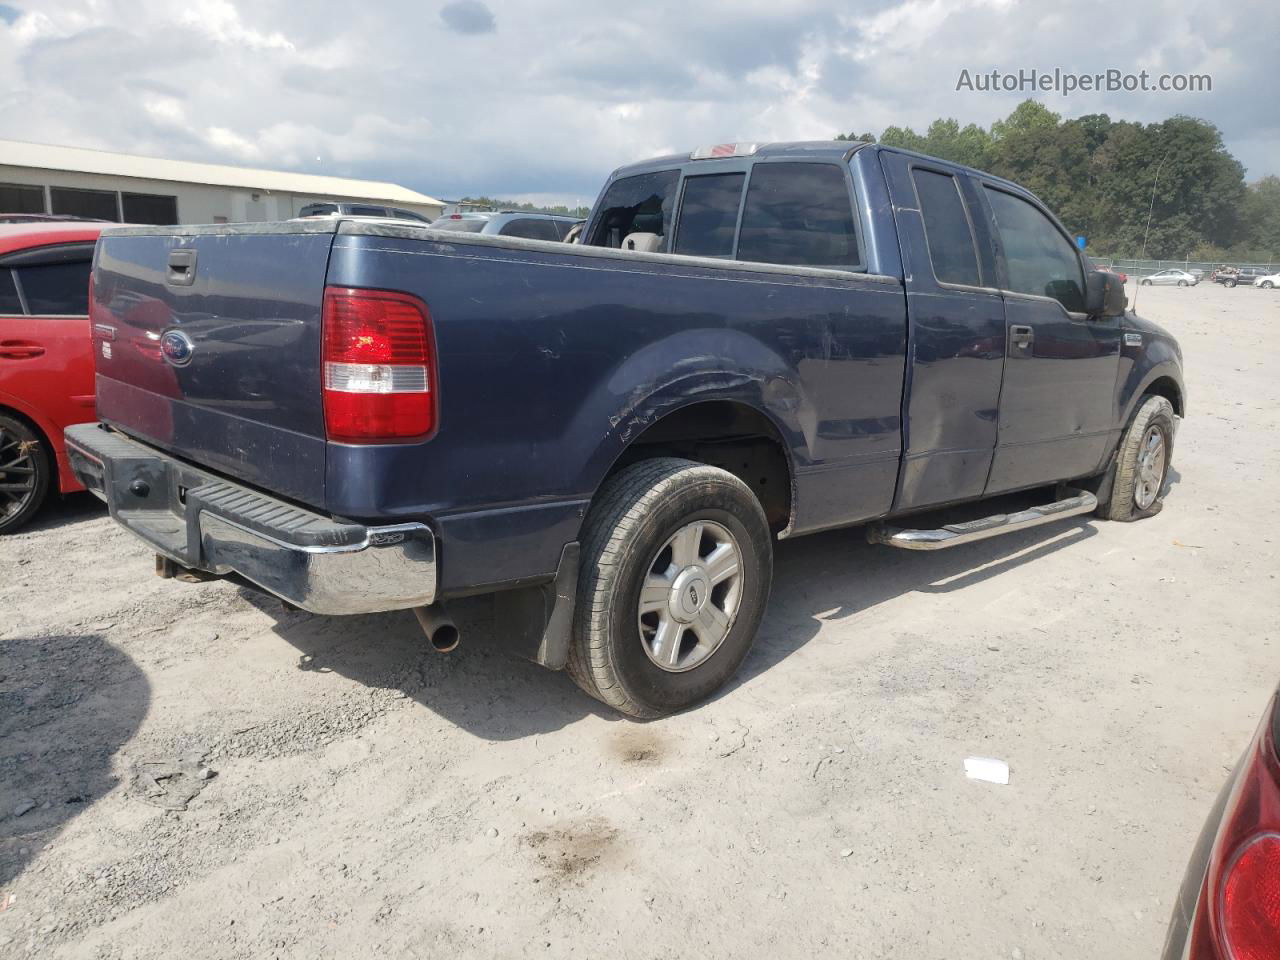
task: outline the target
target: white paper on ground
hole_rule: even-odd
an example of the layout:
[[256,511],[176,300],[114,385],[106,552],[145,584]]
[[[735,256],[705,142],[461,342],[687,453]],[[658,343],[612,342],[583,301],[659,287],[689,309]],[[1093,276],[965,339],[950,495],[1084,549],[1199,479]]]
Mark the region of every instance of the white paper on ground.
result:
[[1009,768],[1007,763],[998,759],[979,757],[968,757],[963,760],[967,778],[1005,785],[1009,784]]

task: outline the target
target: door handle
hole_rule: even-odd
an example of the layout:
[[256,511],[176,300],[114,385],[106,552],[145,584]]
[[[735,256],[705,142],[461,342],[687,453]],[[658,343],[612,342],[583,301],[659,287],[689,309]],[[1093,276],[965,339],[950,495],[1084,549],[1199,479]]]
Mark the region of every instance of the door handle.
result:
[[0,344],[0,358],[11,359],[29,359],[41,356],[46,352],[42,345],[34,342],[21,340],[2,340]]
[[1012,349],[1022,352],[1029,350],[1034,341],[1034,331],[1031,326],[1014,324],[1009,326],[1009,341]]

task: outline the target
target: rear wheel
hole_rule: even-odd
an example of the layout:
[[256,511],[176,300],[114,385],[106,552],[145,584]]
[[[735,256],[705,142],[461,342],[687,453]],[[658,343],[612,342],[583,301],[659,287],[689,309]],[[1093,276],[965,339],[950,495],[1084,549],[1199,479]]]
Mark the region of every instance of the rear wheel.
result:
[[1177,280],[1177,286],[1184,287],[1188,286],[1188,282],[1185,280]]
[[51,457],[43,440],[27,423],[5,414],[0,414],[0,534],[13,532],[28,521],[40,507],[46,497],[50,483]]
[[1174,432],[1174,409],[1165,397],[1147,396],[1143,400],[1121,440],[1112,471],[1110,495],[1098,507],[1098,515],[1110,520],[1129,521],[1154,515],[1162,509],[1164,490],[1172,455]]
[[1234,279],[1228,279],[1225,283],[1226,288],[1233,288],[1237,285],[1237,281]]
[[568,673],[585,692],[624,713],[637,718],[655,718],[685,709],[711,695],[732,677],[751,647],[766,605],[772,574],[772,542],[764,511],[746,484],[724,470],[682,459],[659,458],[632,465],[611,478],[602,489],[588,517],[584,531],[578,599]]
[[1145,279],[1141,281],[1141,285],[1149,286],[1152,285],[1152,281],[1149,279]]

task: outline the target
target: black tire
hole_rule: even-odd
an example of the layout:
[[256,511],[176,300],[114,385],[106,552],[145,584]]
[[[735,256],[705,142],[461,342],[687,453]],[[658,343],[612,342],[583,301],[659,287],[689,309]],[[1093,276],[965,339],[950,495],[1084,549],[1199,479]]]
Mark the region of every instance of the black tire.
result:
[[1228,288],[1233,288],[1237,285],[1237,281],[1233,279],[1228,279],[1230,280],[1225,281],[1225,286]]
[[1177,282],[1177,286],[1184,287],[1188,286],[1187,280],[1180,280]]
[[1150,286],[1152,285],[1152,281],[1148,279],[1145,279],[1141,281],[1141,285]]
[[51,455],[42,437],[24,421],[0,412],[0,535],[14,532],[30,520],[46,499],[51,480]]
[[[742,481],[722,469],[682,459],[658,458],[630,465],[608,480],[597,495],[583,527],[581,562],[573,637],[567,668],[571,677],[587,693],[628,716],[647,720],[678,712],[710,696],[732,677],[751,648],[766,606],[772,578],[772,540],[764,511],[756,497]],[[720,532],[730,534],[741,562],[735,613],[722,640],[695,665],[676,673],[657,665],[641,632],[640,588],[675,533],[698,521],[707,521]],[[688,638],[682,625],[674,642],[678,653]],[[702,606],[712,603],[712,592],[703,592]]]
[[1264,289],[1271,289],[1275,286],[1272,281],[1264,281],[1259,285]]
[[[1162,509],[1168,472],[1171,463],[1175,430],[1174,411],[1170,402],[1164,397],[1149,395],[1141,400],[1120,442],[1107,487],[1109,492],[1100,501],[1097,514],[1101,518],[1125,522],[1153,516]],[[1143,447],[1152,431],[1160,433],[1163,453],[1153,500],[1144,503],[1142,493],[1151,488],[1142,468]]]

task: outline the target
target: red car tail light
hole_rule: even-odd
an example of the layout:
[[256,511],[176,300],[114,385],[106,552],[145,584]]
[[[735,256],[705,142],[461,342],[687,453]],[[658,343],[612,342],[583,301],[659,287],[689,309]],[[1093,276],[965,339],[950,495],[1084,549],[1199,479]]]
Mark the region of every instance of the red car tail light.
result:
[[1280,833],[1267,833],[1251,838],[1239,853],[1228,871],[1222,890],[1221,916],[1222,932],[1231,960],[1277,960],[1280,956]]
[[1209,861],[1202,897],[1207,925],[1198,924],[1192,938],[1191,958],[1219,957],[1223,960],[1280,960],[1280,754],[1277,750],[1277,733],[1280,729],[1280,694],[1270,703],[1270,708],[1242,761],[1237,780],[1228,798]]
[[436,428],[436,396],[434,340],[430,317],[425,304],[414,296],[386,291],[336,287],[325,290],[322,317],[323,398],[327,439],[347,443],[388,443],[425,439]]

